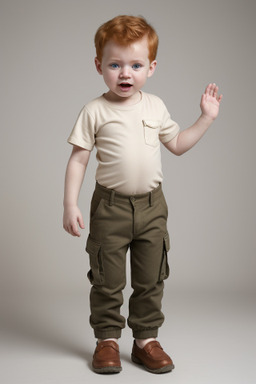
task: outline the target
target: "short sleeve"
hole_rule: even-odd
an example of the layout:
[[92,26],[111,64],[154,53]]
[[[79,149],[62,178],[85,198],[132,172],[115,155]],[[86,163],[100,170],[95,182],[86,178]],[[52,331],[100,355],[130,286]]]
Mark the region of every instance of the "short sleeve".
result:
[[180,128],[178,124],[174,121],[172,120],[170,115],[168,111],[164,105],[164,108],[162,124],[159,135],[160,140],[162,143],[166,143],[172,140],[179,132]]
[[87,110],[85,105],[81,111],[79,115],[71,133],[67,141],[71,144],[74,145],[81,147],[90,151],[93,149],[95,142],[95,122],[93,118]]

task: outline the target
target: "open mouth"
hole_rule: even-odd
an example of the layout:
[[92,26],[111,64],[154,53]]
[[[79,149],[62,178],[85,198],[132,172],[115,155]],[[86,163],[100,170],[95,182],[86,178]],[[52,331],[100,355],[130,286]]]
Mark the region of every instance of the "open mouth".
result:
[[132,85],[128,83],[122,83],[120,84],[119,84],[121,88],[123,88],[130,89],[128,88],[132,87]]

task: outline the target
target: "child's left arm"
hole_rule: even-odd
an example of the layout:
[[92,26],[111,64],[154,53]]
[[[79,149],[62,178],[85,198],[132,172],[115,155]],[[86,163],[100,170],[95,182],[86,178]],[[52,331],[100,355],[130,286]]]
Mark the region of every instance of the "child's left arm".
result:
[[218,95],[218,86],[215,84],[209,84],[206,88],[205,92],[202,96],[200,106],[202,113],[198,120],[190,127],[182,131],[174,138],[170,141],[164,144],[168,150],[175,154],[179,156],[186,152],[194,146],[201,138],[218,115],[220,103],[223,95]]

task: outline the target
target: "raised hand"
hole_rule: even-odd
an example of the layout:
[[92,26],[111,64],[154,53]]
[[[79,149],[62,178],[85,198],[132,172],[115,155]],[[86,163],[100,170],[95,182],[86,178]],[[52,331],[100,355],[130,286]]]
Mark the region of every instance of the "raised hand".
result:
[[210,83],[206,88],[204,93],[202,96],[200,106],[202,113],[202,115],[213,120],[218,116],[220,103],[222,99],[223,95],[218,95],[218,86],[214,83]]

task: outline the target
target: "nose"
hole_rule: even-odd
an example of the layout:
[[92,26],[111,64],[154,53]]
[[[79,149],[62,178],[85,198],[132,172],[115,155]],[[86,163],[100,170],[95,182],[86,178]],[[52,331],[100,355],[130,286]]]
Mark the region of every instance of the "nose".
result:
[[130,78],[130,71],[128,66],[123,66],[121,70],[120,75],[121,78],[126,78],[124,79]]

